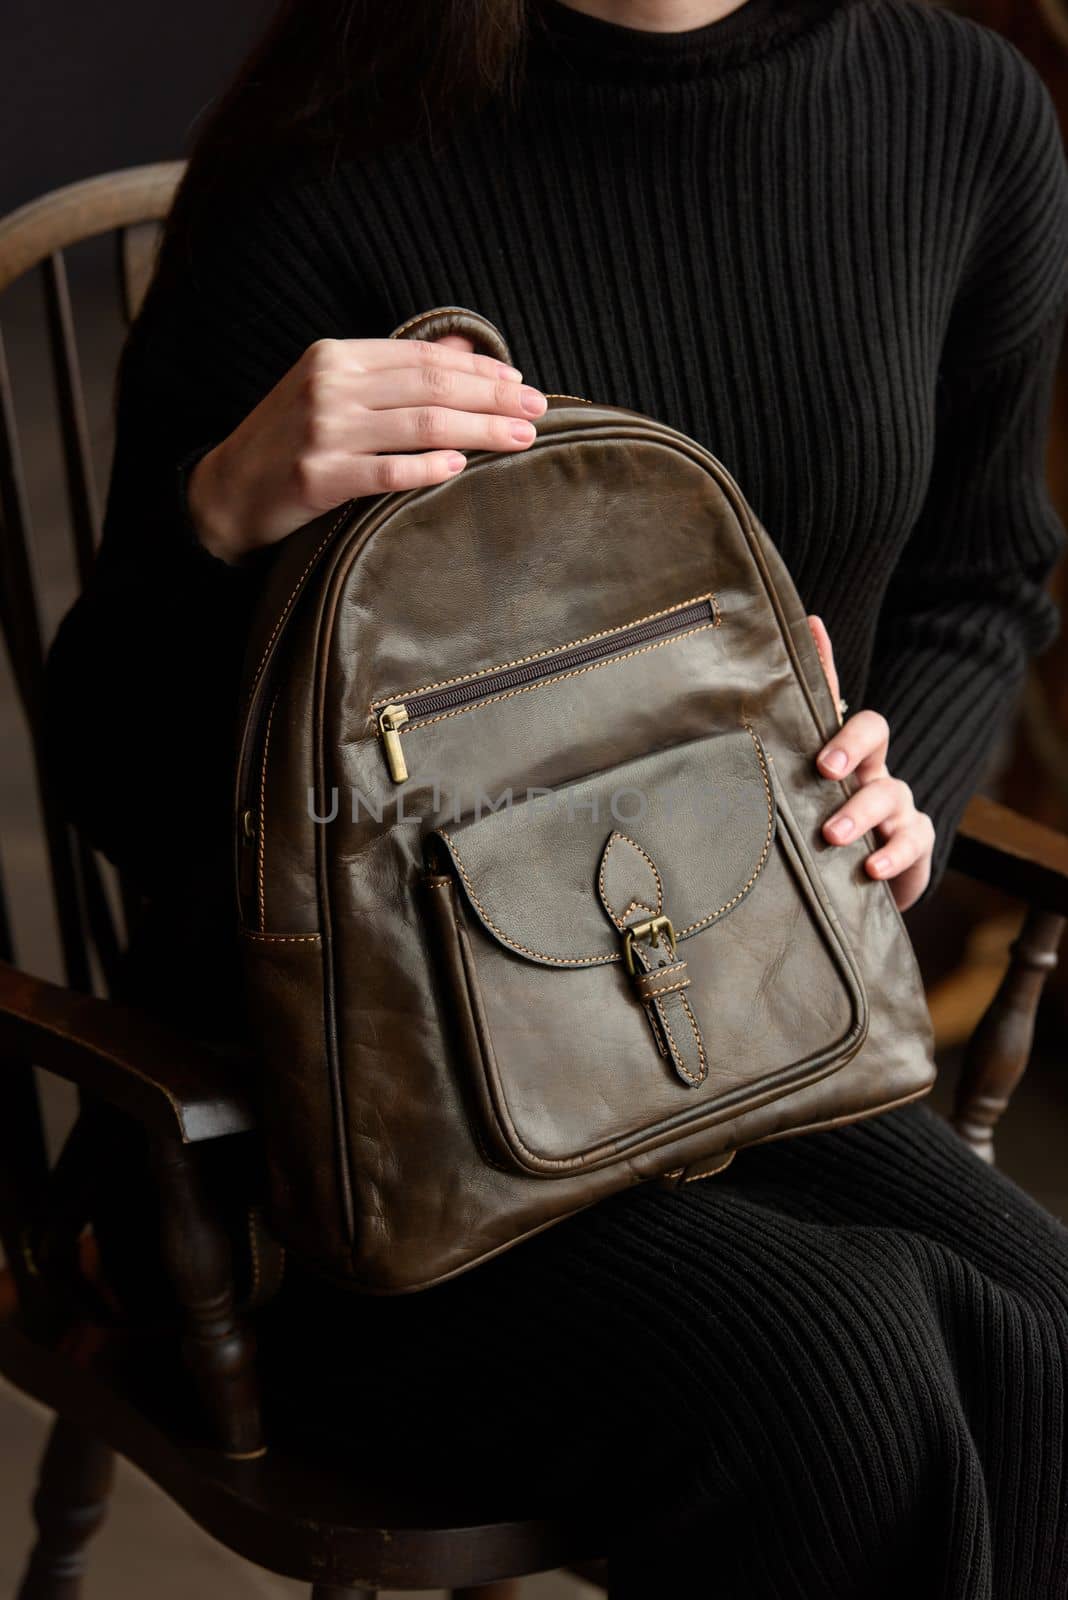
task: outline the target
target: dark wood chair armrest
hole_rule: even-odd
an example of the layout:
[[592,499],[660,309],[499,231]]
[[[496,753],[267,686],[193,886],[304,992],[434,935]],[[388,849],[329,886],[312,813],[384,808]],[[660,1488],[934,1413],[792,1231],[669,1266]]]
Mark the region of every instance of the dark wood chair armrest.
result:
[[949,864],[952,868],[1007,893],[1037,909],[1062,916],[1068,915],[1068,837],[980,794],[970,800],[951,850]]
[[239,1069],[203,1047],[181,1039],[153,1020],[112,1002],[69,991],[0,963],[0,1050],[71,1081],[132,1116],[151,1132],[178,1138],[183,1143],[199,1142],[250,1130],[257,1124],[250,1105],[235,1078]]

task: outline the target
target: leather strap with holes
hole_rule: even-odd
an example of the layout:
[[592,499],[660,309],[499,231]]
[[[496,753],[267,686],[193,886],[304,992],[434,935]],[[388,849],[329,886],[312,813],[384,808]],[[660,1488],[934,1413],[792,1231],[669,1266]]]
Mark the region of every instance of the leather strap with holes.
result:
[[635,930],[658,919],[664,920],[664,891],[662,877],[650,854],[635,840],[618,831],[611,834],[602,854],[598,877],[598,891],[601,905],[628,947],[634,992],[645,1010],[660,1055],[670,1063],[682,1084],[695,1088],[708,1077],[708,1061],[702,1034],[686,991],[691,984],[685,960],[680,960],[663,937],[655,944],[635,935]]

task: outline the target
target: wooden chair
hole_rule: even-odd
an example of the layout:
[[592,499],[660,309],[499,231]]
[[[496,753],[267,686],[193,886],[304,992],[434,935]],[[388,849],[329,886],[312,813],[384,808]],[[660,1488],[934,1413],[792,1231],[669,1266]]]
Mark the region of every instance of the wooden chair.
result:
[[[57,1414],[34,1502],[39,1534],[19,1600],[76,1600],[85,1545],[104,1513],[115,1451],[131,1460],[219,1541],[263,1567],[310,1583],[319,1600],[372,1595],[384,1588],[440,1588],[505,1600],[522,1575],[595,1561],[606,1545],[603,1529],[525,1508],[474,1503],[461,1485],[395,1483],[359,1461],[314,1459],[284,1439],[263,1439],[251,1336],[236,1304],[230,1238],[203,1178],[204,1152],[221,1141],[255,1141],[255,1115],[219,1059],[93,992],[92,974],[112,972],[121,940],[101,865],[65,826],[49,784],[42,730],[42,628],[30,556],[31,534],[11,385],[0,340],[0,623],[32,747],[67,984],[61,988],[17,970],[0,883],[0,1229],[7,1265],[0,1279],[0,1373]],[[72,1298],[72,1253],[79,1245],[78,1132],[48,1166],[33,1068],[67,1080],[141,1124],[151,1141],[164,1218],[160,1249],[186,1320],[183,1368],[146,1359],[143,1338]],[[88,237],[115,234],[124,319],[135,316],[151,273],[154,249],[182,167],[163,164],[102,177],[56,192],[0,221],[0,294],[36,268],[43,276],[77,578],[86,577],[98,531],[98,505],[64,252]],[[1068,840],[983,798],[973,800],[954,850],[953,866],[1019,897],[1029,908],[1002,986],[971,1043],[954,1116],[958,1129],[981,1155],[992,1160],[994,1127],[1027,1063],[1038,1000],[1068,913]],[[199,1387],[200,1413],[175,1403],[188,1373]]]

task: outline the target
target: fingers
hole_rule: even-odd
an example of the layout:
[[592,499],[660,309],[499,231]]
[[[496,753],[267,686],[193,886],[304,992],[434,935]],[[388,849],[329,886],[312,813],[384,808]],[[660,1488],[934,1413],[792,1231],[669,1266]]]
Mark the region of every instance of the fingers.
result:
[[888,832],[900,827],[915,814],[911,788],[901,780],[887,775],[861,786],[823,825],[824,836],[833,843],[842,844],[882,824]]
[[509,417],[478,414],[435,405],[363,412],[354,417],[348,430],[347,449],[357,452],[388,453],[445,449],[461,450],[518,451],[529,447],[537,436],[532,422]]
[[518,369],[459,347],[451,339],[432,342],[400,339],[342,340],[323,339],[313,344],[304,355],[303,364],[311,371],[330,373],[376,372],[399,368],[439,368],[490,377],[503,376],[517,383],[522,376]]
[[928,877],[936,832],[931,819],[927,814],[912,808],[907,815],[896,817],[879,830],[887,836],[877,850],[865,859],[865,868],[870,876],[880,879],[896,878],[915,866],[926,864]]
[[833,649],[829,634],[823,621],[818,615],[811,614],[806,617],[831,693],[836,705],[840,698],[840,687],[838,675],[834,660]]
[[540,417],[547,408],[547,400],[541,392],[505,377],[503,367],[494,375],[467,372],[452,367],[415,365],[355,376],[352,387],[352,403],[377,411],[423,406],[442,406],[452,410],[506,415],[530,419]]
[[817,765],[824,776],[839,779],[854,771],[863,782],[885,775],[889,741],[889,726],[885,718],[875,710],[863,709],[846,719],[834,737],[816,756]]
[[[822,825],[823,836],[830,844],[842,846],[873,830],[882,842],[865,857],[864,869],[871,878],[890,881],[896,902],[902,911],[917,900],[929,883],[936,828],[927,813],[917,810],[910,785],[884,771],[864,783]],[[866,714],[858,713],[854,722]]]
[[423,454],[403,455],[381,455],[364,459],[360,464],[364,484],[359,493],[390,493],[435,485],[457,475],[466,465],[466,456],[456,451],[439,450]]

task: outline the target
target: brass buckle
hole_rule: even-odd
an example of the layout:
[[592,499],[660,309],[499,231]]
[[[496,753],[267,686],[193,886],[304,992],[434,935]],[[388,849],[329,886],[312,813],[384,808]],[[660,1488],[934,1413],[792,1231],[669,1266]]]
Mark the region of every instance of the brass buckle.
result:
[[634,940],[647,939],[653,948],[658,948],[662,934],[672,959],[676,959],[677,949],[675,932],[671,920],[664,914],[626,929],[624,951],[626,966],[629,974],[633,976],[635,972],[633,949]]

